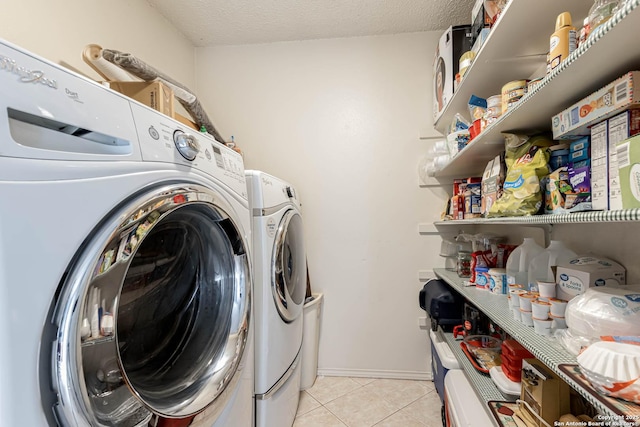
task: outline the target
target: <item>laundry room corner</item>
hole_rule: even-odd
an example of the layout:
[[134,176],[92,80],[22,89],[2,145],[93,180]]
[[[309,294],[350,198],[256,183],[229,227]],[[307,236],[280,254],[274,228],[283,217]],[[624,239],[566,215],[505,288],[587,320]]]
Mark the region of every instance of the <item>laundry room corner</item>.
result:
[[272,173],[295,185],[301,199],[312,290],[325,294],[320,337],[318,369],[321,375],[364,376],[421,379],[430,378],[428,331],[418,327],[418,318],[423,316],[416,301],[419,288],[418,272],[439,262],[429,239],[419,235],[417,224],[428,218],[437,218],[443,205],[438,198],[425,198],[418,184],[418,160],[428,147],[429,141],[421,138],[433,134],[430,118],[430,68],[438,33],[412,33],[399,35],[288,42],[253,45],[197,48],[197,87],[203,102],[219,124],[223,134],[233,136],[244,152],[246,166]]

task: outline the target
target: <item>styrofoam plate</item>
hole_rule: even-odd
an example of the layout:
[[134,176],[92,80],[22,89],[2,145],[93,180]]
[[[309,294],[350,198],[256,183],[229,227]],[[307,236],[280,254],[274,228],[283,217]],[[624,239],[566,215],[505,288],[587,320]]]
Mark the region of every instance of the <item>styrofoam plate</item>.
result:
[[512,381],[505,375],[501,367],[497,366],[498,367],[492,367],[489,371],[490,376],[493,381],[498,389],[505,395],[514,397],[514,399],[520,397],[521,387],[521,383]]

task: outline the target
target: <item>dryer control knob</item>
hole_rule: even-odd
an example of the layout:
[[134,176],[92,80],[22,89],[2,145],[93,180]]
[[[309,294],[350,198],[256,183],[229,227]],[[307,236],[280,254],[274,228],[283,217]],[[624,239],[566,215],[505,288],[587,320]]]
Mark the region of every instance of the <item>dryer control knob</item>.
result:
[[186,159],[192,161],[195,159],[200,149],[198,142],[195,136],[186,133],[181,130],[175,130],[173,137],[175,145],[179,153]]

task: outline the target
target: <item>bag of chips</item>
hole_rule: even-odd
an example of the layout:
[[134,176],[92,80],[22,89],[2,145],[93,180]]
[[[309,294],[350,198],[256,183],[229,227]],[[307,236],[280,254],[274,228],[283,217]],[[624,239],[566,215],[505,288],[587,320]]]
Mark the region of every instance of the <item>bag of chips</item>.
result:
[[503,187],[503,194],[491,207],[488,214],[489,217],[518,216],[533,215],[539,211],[543,203],[544,191],[539,181],[549,173],[548,167],[549,153],[547,147],[553,142],[545,137],[529,137],[517,135],[507,135],[506,139],[505,162],[507,166],[507,172]]

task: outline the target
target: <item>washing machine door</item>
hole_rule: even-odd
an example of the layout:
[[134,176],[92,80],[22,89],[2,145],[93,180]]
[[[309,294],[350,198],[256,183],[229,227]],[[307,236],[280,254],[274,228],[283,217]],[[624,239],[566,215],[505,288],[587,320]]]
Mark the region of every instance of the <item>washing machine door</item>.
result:
[[205,409],[209,417],[216,418],[225,407],[239,375],[238,368],[247,340],[250,308],[250,277],[247,245],[233,209],[220,195],[205,186],[190,184],[164,186],[136,197],[109,216],[81,250],[60,290],[54,313],[57,335],[51,356],[53,367],[53,387],[58,396],[54,411],[59,424],[65,426],[134,426],[161,425],[168,419],[183,419],[182,426]]
[[296,319],[301,314],[306,293],[306,281],[307,273],[306,256],[303,235],[303,225],[300,213],[294,209],[290,209],[285,213],[280,222],[275,238],[271,264],[272,278],[272,289],[275,303],[281,317],[285,322],[289,323]]

